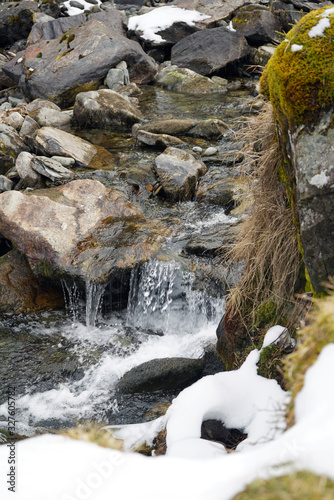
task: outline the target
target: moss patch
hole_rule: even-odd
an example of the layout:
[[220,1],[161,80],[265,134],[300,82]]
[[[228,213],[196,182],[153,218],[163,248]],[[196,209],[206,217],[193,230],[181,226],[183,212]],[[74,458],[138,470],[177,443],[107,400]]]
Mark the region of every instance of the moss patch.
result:
[[[324,36],[317,36],[313,38],[309,37],[310,30],[316,26],[321,20],[328,19],[320,16],[328,9],[321,9],[311,12],[300,20],[298,24],[286,35],[286,39],[281,43],[268,63],[265,71],[261,79],[261,92],[272,102],[278,121],[283,114],[292,130],[300,124],[306,124],[317,121],[321,112],[333,106],[334,100],[334,13],[328,14],[330,25],[324,32]],[[297,46],[302,50],[292,51]]]

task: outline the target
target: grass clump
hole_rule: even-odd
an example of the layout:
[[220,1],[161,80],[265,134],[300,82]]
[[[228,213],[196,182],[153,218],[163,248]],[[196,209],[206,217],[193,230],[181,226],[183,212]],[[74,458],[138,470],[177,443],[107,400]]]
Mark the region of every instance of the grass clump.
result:
[[248,486],[246,490],[234,497],[234,500],[312,500],[333,500],[334,482],[325,476],[321,476],[305,471],[292,473],[293,474],[267,480],[258,480]]
[[119,450],[121,451],[123,448],[123,441],[115,438],[110,430],[103,428],[103,424],[95,424],[90,422],[86,422],[75,427],[61,431],[60,434],[64,436],[72,439],[84,441],[91,442],[103,447]]

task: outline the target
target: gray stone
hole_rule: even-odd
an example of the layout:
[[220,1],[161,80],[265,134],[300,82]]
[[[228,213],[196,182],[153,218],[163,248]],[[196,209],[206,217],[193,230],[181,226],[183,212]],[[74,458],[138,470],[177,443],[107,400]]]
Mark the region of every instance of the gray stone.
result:
[[154,160],[154,169],[162,186],[162,194],[173,201],[188,200],[193,196],[199,177],[203,175],[207,172],[207,168],[203,162],[197,159],[189,153],[173,147],[168,147],[165,151]]
[[15,168],[21,180],[19,187],[22,189],[29,187],[32,188],[37,188],[42,186],[42,180],[40,175],[32,168],[31,164],[33,159],[33,155],[28,152],[23,152],[18,155],[15,165]]
[[15,85],[15,81],[8,77],[2,70],[3,65],[4,65],[8,62],[8,58],[3,54],[0,53],[0,88],[6,88],[11,87]]
[[18,131],[21,127],[24,121],[24,119],[21,114],[17,112],[13,112],[5,119],[5,123],[13,128]]
[[35,111],[30,113],[30,115],[41,127],[45,126],[58,128],[69,127],[71,123],[71,118],[67,112],[58,111],[54,109],[51,109],[47,107],[41,107]]
[[19,1],[21,2],[9,3],[7,2],[0,4],[0,46],[5,47],[12,44],[16,41],[28,37],[30,31],[33,25],[33,14],[38,11],[38,6],[37,2],[31,1]]
[[14,186],[14,184],[11,180],[6,177],[2,175],[0,175],[0,193],[4,193],[3,192],[12,190]]
[[197,201],[204,203],[209,203],[221,206],[228,206],[234,203],[234,193],[236,188],[234,180],[226,168],[212,166],[205,176],[201,178],[196,191]]
[[78,137],[56,128],[47,127],[43,127],[37,131],[34,138],[35,145],[38,151],[44,155],[53,156],[63,156],[73,158],[79,166],[88,166],[91,161],[98,151],[92,144]]
[[227,127],[225,123],[217,119],[200,120],[182,119],[171,119],[169,120],[163,120],[155,121],[145,124],[134,125],[133,130],[132,128],[133,137],[136,138],[139,131],[144,131],[156,134],[169,134],[175,136],[182,135],[180,136],[201,137],[211,139],[219,137],[226,131]]
[[249,4],[249,0],[224,0],[223,2],[215,0],[174,0],[173,4],[179,7],[191,10],[195,10],[202,13],[206,14],[211,17],[202,21],[202,25],[206,27],[215,27],[221,20],[229,19],[234,11],[241,6]]
[[34,119],[29,116],[26,116],[20,130],[20,137],[24,139],[25,143],[29,146],[31,144],[33,144],[33,138],[36,131],[40,128],[38,124]]
[[21,138],[17,133],[14,128],[4,124],[0,123],[0,174],[6,174],[7,171],[15,165],[15,160],[19,153],[28,149]]
[[127,85],[130,83],[128,70],[127,69],[119,68],[114,68],[110,69],[106,77],[106,78],[105,82],[109,89],[116,91],[117,91],[125,85]]
[[7,110],[12,109],[12,107],[10,103],[8,102],[4,102],[4,103],[0,105],[0,110],[3,111]]
[[27,104],[26,109],[27,112],[30,113],[34,112],[42,108],[46,108],[58,111],[60,112],[61,108],[54,103],[50,101],[41,99],[36,99]]
[[28,103],[27,102],[25,99],[23,99],[11,96],[8,96],[8,102],[13,106],[11,107],[23,106]]
[[224,27],[220,27],[207,30],[200,31],[183,39],[173,46],[171,54],[171,62],[178,66],[190,69],[202,75],[210,75],[226,67],[228,64],[237,62],[244,58],[250,54],[250,48],[246,40],[243,36]]
[[75,163],[75,159],[66,157],[58,156],[52,156],[52,159],[56,161],[62,165],[62,166],[66,167],[70,167],[74,165]]
[[85,9],[83,8],[85,8],[83,4],[76,0],[70,0],[69,5],[72,7],[77,8],[83,10]]
[[166,134],[156,134],[143,130],[139,130],[136,136],[136,140],[145,145],[162,148],[165,148],[169,146],[175,146],[185,144],[182,140],[176,137]]
[[185,68],[179,68],[173,64],[173,66],[169,65],[160,69],[155,78],[158,85],[171,91],[189,94],[205,94],[214,92],[218,92],[222,93],[227,91],[223,86],[212,81],[211,79],[201,75],[190,69]]
[[291,3],[287,3],[282,1],[275,1],[271,3],[270,10],[280,21],[285,32],[289,32],[296,23],[300,21],[300,19],[306,14],[300,9],[296,9]]
[[74,179],[74,173],[63,166],[57,161],[53,159],[46,157],[41,156],[37,156],[32,159],[31,166],[36,172],[43,176],[48,178],[54,183],[61,184],[67,182]]
[[73,111],[73,120],[78,123],[81,127],[92,128],[109,128],[121,130],[127,130],[131,129],[132,125],[142,119],[142,115],[140,111],[132,105],[126,97],[122,96],[116,92],[108,89],[81,93],[77,95]]
[[123,393],[152,392],[159,390],[164,390],[183,389],[195,382],[200,378],[204,369],[204,361],[200,360],[184,358],[165,358],[161,359],[156,359],[149,361],[131,369],[121,378],[116,387],[117,391]]
[[251,45],[259,46],[268,43],[278,43],[282,41],[282,35],[278,34],[282,32],[283,28],[278,18],[274,14],[264,7],[256,5],[250,5],[241,8],[238,10],[232,20],[234,29],[239,33],[244,36]]
[[218,150],[218,148],[214,147],[210,147],[208,148],[203,152],[203,156],[212,156],[217,154]]

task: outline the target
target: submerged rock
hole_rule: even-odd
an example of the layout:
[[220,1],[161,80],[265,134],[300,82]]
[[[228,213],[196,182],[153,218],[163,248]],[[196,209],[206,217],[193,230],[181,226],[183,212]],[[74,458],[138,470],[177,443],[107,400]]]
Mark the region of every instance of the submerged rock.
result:
[[137,138],[140,131],[148,132],[154,134],[169,134],[173,136],[182,135],[180,136],[201,137],[211,139],[219,137],[225,132],[227,127],[225,123],[218,119],[199,120],[183,119],[171,119],[169,120],[161,120],[143,124],[135,125],[132,131],[134,138]]
[[110,89],[103,89],[103,90],[80,93],[76,96],[73,112],[73,120],[78,123],[81,127],[92,128],[107,129],[130,130],[133,124],[141,120],[142,116],[140,110],[132,105],[127,98]]
[[219,84],[191,69],[184,67],[179,68],[175,65],[171,65],[160,69],[155,78],[158,85],[171,91],[182,93],[195,94],[203,94],[213,92],[218,92],[225,93],[226,90],[225,86]]
[[138,366],[133,368],[124,375],[117,384],[116,389],[118,392],[125,393],[151,392],[161,390],[170,390],[177,389],[181,390],[197,381],[202,375],[205,364],[203,360],[190,359],[186,358],[166,358],[164,359],[155,359],[144,363]]
[[179,42],[172,48],[171,59],[172,64],[182,67],[188,68],[202,75],[210,75],[221,70],[231,63],[239,61],[250,54],[250,48],[246,40],[243,36],[231,31],[224,27],[219,27],[208,30],[204,30],[193,34],[184,39]]
[[207,172],[207,168],[203,162],[197,159],[189,153],[173,147],[168,147],[164,152],[155,159],[154,164],[154,169],[162,186],[163,194],[169,199],[174,201],[189,200],[194,194],[198,179]]
[[180,139],[171,135],[165,134],[157,134],[140,129],[136,132],[135,136],[136,140],[145,145],[152,146],[159,148],[165,148],[171,146],[175,146],[180,145],[185,143]]

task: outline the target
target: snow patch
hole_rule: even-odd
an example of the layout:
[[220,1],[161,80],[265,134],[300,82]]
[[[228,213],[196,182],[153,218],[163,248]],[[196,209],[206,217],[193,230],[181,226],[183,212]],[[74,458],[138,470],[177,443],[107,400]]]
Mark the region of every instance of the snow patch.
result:
[[308,34],[310,38],[320,37],[324,36],[324,33],[325,29],[330,28],[330,21],[327,17],[323,17],[318,23],[318,24],[313,27],[309,32]]
[[303,49],[303,45],[293,44],[292,44],[291,48],[291,52],[295,52],[300,51]]
[[315,186],[319,188],[319,189],[323,187],[327,184],[330,179],[330,177],[326,175],[326,174],[324,171],[319,174],[314,175],[310,181],[310,184]]
[[100,6],[102,2],[99,0],[97,4],[93,5],[89,3],[84,0],[80,0],[80,2],[79,2],[83,7],[83,9],[71,6],[70,3],[71,0],[68,0],[63,3],[67,10],[68,15],[71,16],[82,14],[86,11],[90,11],[94,5],[95,6],[99,7]]
[[189,10],[172,6],[165,6],[163,7],[156,8],[146,14],[130,17],[128,23],[128,29],[133,31],[137,30],[142,32],[142,36],[144,39],[156,42],[164,42],[165,40],[159,35],[156,32],[163,30],[171,26],[177,22],[183,22],[193,27],[195,23],[211,17],[194,10]]

